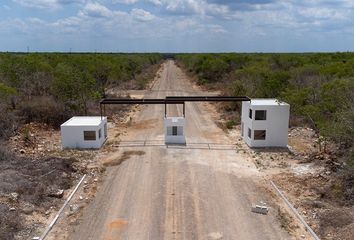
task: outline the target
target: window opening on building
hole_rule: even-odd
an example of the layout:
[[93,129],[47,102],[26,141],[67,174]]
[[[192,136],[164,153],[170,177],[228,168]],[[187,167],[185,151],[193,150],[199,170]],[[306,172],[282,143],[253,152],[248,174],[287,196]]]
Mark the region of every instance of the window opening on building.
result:
[[96,131],[84,131],[84,140],[87,141],[95,141],[96,139]]
[[256,110],[255,113],[255,120],[266,120],[267,116],[267,111],[265,110]]
[[172,134],[173,136],[177,136],[178,134],[178,127],[177,126],[173,126],[172,129]]
[[254,130],[254,140],[265,140],[266,138],[266,130]]

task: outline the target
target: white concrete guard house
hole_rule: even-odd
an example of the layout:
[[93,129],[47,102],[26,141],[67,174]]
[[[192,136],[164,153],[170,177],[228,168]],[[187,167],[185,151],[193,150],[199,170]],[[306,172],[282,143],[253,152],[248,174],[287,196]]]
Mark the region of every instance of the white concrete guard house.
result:
[[290,105],[284,102],[281,102],[276,99],[251,99],[251,101],[242,102],[241,130],[241,134],[245,142],[251,147],[287,147],[288,143],[288,133]]
[[103,145],[107,138],[107,117],[103,117],[89,116],[79,117],[75,116],[70,119],[61,125],[61,139],[63,148],[78,149],[99,149]]
[[183,117],[165,117],[164,119],[165,139],[165,143],[168,144],[186,144],[185,131],[185,118]]

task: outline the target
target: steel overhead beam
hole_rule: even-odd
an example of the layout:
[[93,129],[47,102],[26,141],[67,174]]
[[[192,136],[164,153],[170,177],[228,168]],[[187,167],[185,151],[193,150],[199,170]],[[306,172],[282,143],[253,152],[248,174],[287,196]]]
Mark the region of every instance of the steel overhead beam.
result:
[[239,101],[248,101],[252,100],[249,97],[245,96],[230,97],[228,96],[167,96],[166,98],[154,99],[139,99],[117,98],[106,98],[101,100],[99,104],[182,104],[186,102],[198,102],[207,101],[216,102]]
[[[119,105],[128,104],[138,104],[142,105],[151,104],[156,104],[165,105],[164,110],[165,108],[165,118],[167,115],[167,105],[170,104],[179,104],[183,105],[183,116],[185,116],[185,101],[177,100],[169,100],[169,101],[165,99],[137,99],[119,98],[105,98],[107,99],[102,99],[100,102],[100,106],[101,118],[103,114],[102,105],[104,106],[108,104],[121,104]],[[105,115],[105,110],[104,113]]]
[[100,102],[101,118],[102,116],[102,105],[104,106],[108,104],[158,104],[165,105],[165,117],[167,113],[167,104],[183,104],[183,114],[185,117],[185,102],[207,102],[205,101],[214,102],[224,102],[247,101],[252,100],[246,96],[236,96],[232,97],[228,96],[166,96],[168,97],[157,99],[141,99],[119,98],[106,98],[101,100]]
[[106,105],[107,104],[184,104],[184,101],[178,100],[166,101],[166,99],[104,99],[100,101],[100,104]]
[[204,101],[217,102],[238,101],[248,101],[252,100],[248,97],[246,96],[238,96],[234,97],[226,96],[167,96],[166,99],[168,101],[176,101],[195,102],[200,102]]

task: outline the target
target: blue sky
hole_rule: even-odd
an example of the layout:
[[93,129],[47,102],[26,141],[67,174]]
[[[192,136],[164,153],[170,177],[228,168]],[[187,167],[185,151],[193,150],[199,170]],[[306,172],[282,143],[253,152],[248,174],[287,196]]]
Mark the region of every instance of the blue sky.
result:
[[354,51],[354,0],[348,0],[180,0],[18,0],[0,0],[0,51],[26,51],[28,46],[31,51],[86,51],[109,52],[267,52]]

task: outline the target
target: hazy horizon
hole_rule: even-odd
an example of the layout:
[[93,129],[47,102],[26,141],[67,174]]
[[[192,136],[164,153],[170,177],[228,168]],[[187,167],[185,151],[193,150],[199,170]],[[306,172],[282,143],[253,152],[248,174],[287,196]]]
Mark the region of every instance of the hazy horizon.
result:
[[160,54],[233,54],[231,53],[240,54],[318,54],[322,53],[324,54],[329,53],[327,54],[336,53],[354,53],[353,51],[327,51],[299,52],[301,51],[295,52],[297,51],[291,52],[275,52],[277,51],[271,52],[231,52],[233,51],[227,52],[147,52],[149,51],[143,52],[106,52],[84,51],[76,51],[78,52],[72,51],[71,52],[65,51],[27,51],[29,52],[23,51],[0,51],[0,53],[5,53],[26,54],[40,53],[45,54],[45,53],[52,54],[50,53],[56,54],[54,53],[63,54],[155,54],[153,53]]

